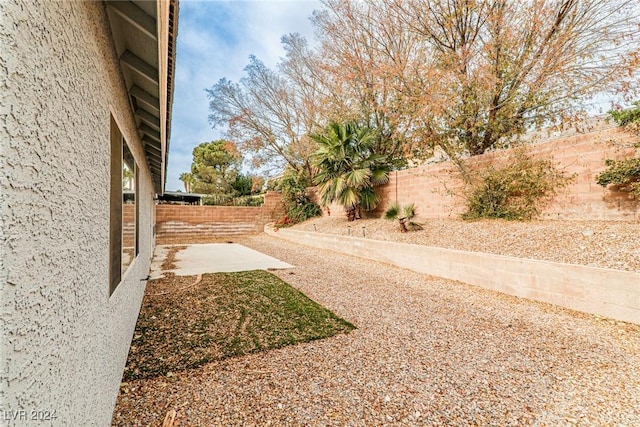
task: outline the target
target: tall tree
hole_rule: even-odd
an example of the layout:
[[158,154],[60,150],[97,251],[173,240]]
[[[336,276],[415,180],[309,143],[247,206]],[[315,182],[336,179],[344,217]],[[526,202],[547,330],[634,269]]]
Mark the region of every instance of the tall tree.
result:
[[185,191],[185,192],[190,193],[194,181],[193,176],[191,173],[187,172],[180,174],[179,178],[183,183]]
[[532,126],[556,122],[575,113],[585,99],[602,92],[621,92],[632,95],[637,91],[640,44],[637,35],[640,11],[637,0],[429,0],[365,0],[357,2],[324,0],[324,11],[316,12],[314,22],[321,36],[329,70],[337,81],[342,81],[350,100],[367,106],[373,117],[385,118],[388,127],[405,137],[405,142],[421,140],[425,149],[439,147],[451,156],[479,154],[523,133]]
[[235,178],[235,180],[231,184],[231,186],[234,191],[234,195],[241,196],[247,196],[252,194],[252,177],[247,175],[239,174]]
[[256,56],[250,56],[249,64],[245,68],[245,76],[237,83],[222,79],[207,91],[210,102],[209,123],[215,127],[227,126],[229,136],[236,141],[241,151],[252,153],[255,165],[270,165],[281,169],[286,165],[296,170],[305,170],[311,175],[310,155],[315,148],[307,136],[318,124],[319,113],[322,102],[319,90],[321,79],[316,73],[319,69],[309,70],[313,63],[312,53],[307,47],[306,40],[296,33],[282,38],[287,54],[275,70],[266,67]]
[[193,179],[192,189],[196,192],[206,194],[231,194],[232,190],[232,184],[238,175],[240,166],[242,161],[242,157],[236,147],[232,142],[224,140],[218,140],[200,144],[193,149],[193,160],[191,168],[191,175]]
[[416,57],[419,38],[407,30],[406,26],[380,2],[349,2],[337,0],[325,0],[325,9],[314,12],[312,20],[316,28],[321,44],[323,62],[321,66],[329,72],[325,79],[334,95],[330,100],[332,109],[328,118],[336,121],[349,120],[356,121],[376,130],[379,136],[377,151],[386,155],[394,163],[401,164],[416,146],[411,136],[412,122],[411,106],[405,93],[406,83],[416,71],[413,67],[421,60]]

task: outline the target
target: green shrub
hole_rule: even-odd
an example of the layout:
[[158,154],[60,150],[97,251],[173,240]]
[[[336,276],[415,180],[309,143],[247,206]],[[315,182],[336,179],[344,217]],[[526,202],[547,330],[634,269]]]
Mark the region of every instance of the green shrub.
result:
[[319,216],[322,214],[321,209],[318,204],[312,202],[307,203],[292,205],[288,211],[287,210],[287,215],[291,223],[294,224],[304,221],[311,218]]
[[[640,197],[640,157],[632,157],[621,160],[617,160],[609,159],[605,160],[606,169],[601,173],[596,176],[596,182],[601,186],[606,187],[612,184],[617,190],[628,192],[635,197]],[[634,102],[635,108],[624,110],[614,110],[609,112],[610,115],[618,125],[622,126],[626,130],[640,136],[640,102]],[[634,146],[638,148],[638,142]]]
[[264,195],[244,195],[246,196],[235,197],[233,200],[233,205],[235,206],[258,207],[264,205]]
[[233,196],[229,194],[209,194],[202,197],[202,204],[208,206],[231,206],[233,203]]
[[608,169],[597,175],[596,182],[600,185],[606,187],[613,184],[617,190],[629,192],[636,197],[640,196],[640,158],[629,158],[622,160],[616,160],[608,159],[604,161]]
[[275,224],[278,226],[287,226],[295,224],[317,216],[320,216],[322,212],[320,206],[312,200],[307,192],[307,188],[311,185],[311,180],[306,173],[288,168],[278,180],[274,188],[282,194],[282,202],[285,213],[284,217]]
[[412,221],[418,213],[414,203],[412,203],[402,206],[396,203],[392,203],[385,212],[383,218],[389,220],[398,220],[401,232],[422,230],[422,225]]
[[202,196],[202,204],[208,206],[251,206],[255,207],[260,206],[264,203],[264,195],[246,196],[235,197],[230,194],[214,194]]
[[636,107],[624,110],[612,110],[608,112],[608,113],[619,126],[626,126],[631,124],[640,122],[640,101],[637,101],[632,104]]
[[567,185],[572,178],[565,176],[564,172],[558,170],[550,160],[533,159],[524,150],[515,150],[504,166],[497,166],[491,165],[475,173],[466,191],[466,205],[467,211],[462,215],[463,219],[498,218],[513,220],[529,220],[538,216],[542,205],[553,197],[558,189]]

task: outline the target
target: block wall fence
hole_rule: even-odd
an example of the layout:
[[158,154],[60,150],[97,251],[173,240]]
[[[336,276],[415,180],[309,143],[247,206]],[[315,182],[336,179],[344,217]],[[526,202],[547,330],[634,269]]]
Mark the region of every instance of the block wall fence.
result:
[[[572,183],[561,190],[551,203],[546,206],[542,213],[542,219],[605,220],[640,221],[640,202],[628,199],[628,193],[612,191],[599,186],[595,181],[597,174],[605,169],[605,159],[619,159],[633,155],[632,143],[639,138],[624,132],[615,126],[601,122],[594,128],[582,129],[580,133],[541,140],[528,146],[533,157],[552,159],[559,169],[575,177]],[[464,210],[462,194],[463,183],[452,162],[442,162],[399,171],[392,171],[389,183],[377,188],[382,199],[377,209],[366,214],[371,217],[380,217],[391,202],[416,204],[421,219],[458,217]],[[471,167],[493,162],[499,164],[506,161],[510,150],[501,150],[472,158],[468,161]],[[334,204],[330,208],[332,215],[342,215],[342,207]]]
[[283,214],[280,201],[280,194],[275,192],[267,192],[263,206],[255,207],[213,206],[176,205],[166,204],[156,205],[156,244],[168,244],[187,239],[194,242],[230,236],[246,234],[256,234],[262,232],[265,224],[272,222],[280,218]]

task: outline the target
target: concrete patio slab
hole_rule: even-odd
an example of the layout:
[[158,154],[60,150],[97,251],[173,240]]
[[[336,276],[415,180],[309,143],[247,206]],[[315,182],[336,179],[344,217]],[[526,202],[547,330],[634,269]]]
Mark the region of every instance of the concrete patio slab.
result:
[[249,271],[249,270],[284,269],[295,268],[292,265],[239,244],[231,243],[211,243],[206,244],[174,245],[178,246],[187,246],[175,255],[175,269],[165,270],[161,267],[172,245],[157,246],[151,269],[151,278],[160,278],[166,273],[171,272],[178,276],[187,276],[207,273]]

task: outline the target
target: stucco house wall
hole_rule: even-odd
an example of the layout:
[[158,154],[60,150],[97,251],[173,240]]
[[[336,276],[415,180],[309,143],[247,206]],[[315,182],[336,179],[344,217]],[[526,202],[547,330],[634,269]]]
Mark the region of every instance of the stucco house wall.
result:
[[[33,415],[55,414],[56,420],[40,422],[36,425],[109,425],[144,290],[153,248],[152,226],[154,189],[114,49],[104,3],[96,1],[54,1],[11,0],[0,2],[0,328],[0,425],[34,425]],[[139,254],[112,295],[109,291],[110,151],[110,119],[113,115],[139,166]]]

